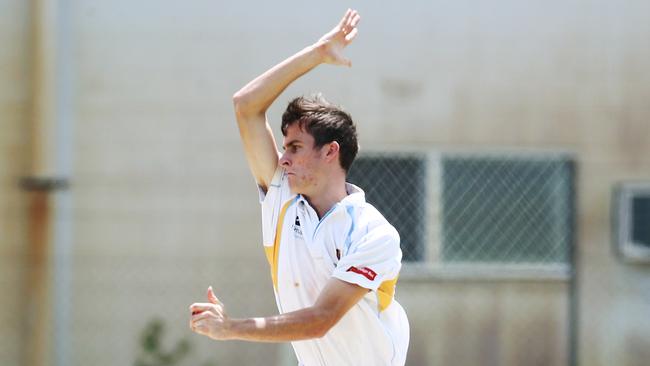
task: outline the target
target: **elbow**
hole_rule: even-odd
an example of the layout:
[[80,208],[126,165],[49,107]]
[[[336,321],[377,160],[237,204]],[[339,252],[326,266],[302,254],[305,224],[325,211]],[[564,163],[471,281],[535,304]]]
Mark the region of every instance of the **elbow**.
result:
[[244,90],[239,90],[232,96],[233,104],[236,106],[242,104],[245,100],[245,93],[242,91]]
[[323,310],[316,309],[314,316],[315,320],[314,324],[310,328],[310,338],[320,338],[324,337],[337,322],[338,322],[339,318],[333,311]]
[[235,112],[238,117],[244,115],[245,115],[246,110],[248,102],[247,102],[245,94],[240,90],[233,95],[232,99]]
[[256,105],[246,93],[241,90],[236,93],[232,97],[235,114],[239,122],[247,121],[257,116],[263,116],[265,111],[260,111],[256,106]]
[[322,326],[315,327],[309,336],[313,339],[318,339],[323,337],[328,333],[331,328],[331,326],[326,326],[320,325]]

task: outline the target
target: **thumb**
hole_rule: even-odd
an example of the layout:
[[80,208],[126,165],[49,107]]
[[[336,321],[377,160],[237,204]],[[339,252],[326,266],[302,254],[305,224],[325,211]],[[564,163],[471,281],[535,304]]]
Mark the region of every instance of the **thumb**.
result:
[[349,67],[353,66],[352,65],[352,63],[350,59],[343,57],[337,62],[341,65]]
[[220,302],[219,301],[213,291],[212,287],[210,286],[209,285],[207,292],[207,297],[210,303],[216,304]]

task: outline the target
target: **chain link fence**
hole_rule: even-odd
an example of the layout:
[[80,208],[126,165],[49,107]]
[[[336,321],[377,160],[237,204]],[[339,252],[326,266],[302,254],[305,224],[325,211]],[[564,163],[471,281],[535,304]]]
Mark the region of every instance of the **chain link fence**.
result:
[[394,151],[390,152],[371,152],[360,155],[350,170],[349,181],[365,189],[367,201],[375,205],[396,228],[400,234],[404,261],[409,262],[425,262],[441,264],[509,264],[537,266],[547,264],[569,264],[573,239],[574,203],[574,165],[571,156],[562,153],[466,152],[416,152]]

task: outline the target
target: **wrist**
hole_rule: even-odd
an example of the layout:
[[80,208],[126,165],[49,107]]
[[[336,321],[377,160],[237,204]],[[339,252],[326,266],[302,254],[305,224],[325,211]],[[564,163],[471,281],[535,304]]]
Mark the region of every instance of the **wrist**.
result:
[[320,40],[315,43],[305,48],[305,51],[313,57],[313,58],[318,64],[325,63],[326,59],[327,51],[327,47],[326,42]]
[[224,321],[223,327],[225,331],[224,333],[225,335],[226,340],[235,340],[240,339],[239,334],[241,319],[226,319],[228,320]]

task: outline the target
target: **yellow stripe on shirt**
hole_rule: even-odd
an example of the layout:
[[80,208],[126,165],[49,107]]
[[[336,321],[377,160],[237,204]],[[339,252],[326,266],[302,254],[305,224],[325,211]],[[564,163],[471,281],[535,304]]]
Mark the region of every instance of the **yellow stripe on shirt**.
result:
[[380,312],[386,309],[391,303],[394,296],[395,288],[398,278],[397,276],[393,279],[382,282],[377,291],[377,294],[379,306],[379,310]]
[[293,198],[285,203],[280,213],[276,229],[274,242],[273,246],[264,246],[265,251],[267,259],[271,268],[271,272],[272,280],[274,287],[277,291],[277,283],[278,261],[279,250],[283,225],[284,218],[287,210],[293,201]]

